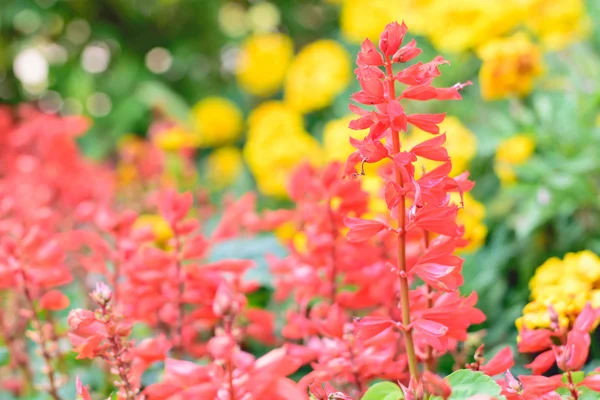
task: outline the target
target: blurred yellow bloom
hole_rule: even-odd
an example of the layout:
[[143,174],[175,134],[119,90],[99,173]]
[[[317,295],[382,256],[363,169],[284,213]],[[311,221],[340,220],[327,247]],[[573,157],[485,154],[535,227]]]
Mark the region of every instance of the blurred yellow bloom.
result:
[[345,0],[340,15],[340,26],[342,33],[347,40],[354,43],[360,43],[366,38],[370,38],[375,44],[379,40],[379,36],[387,24],[397,17],[394,15],[398,15],[401,8],[399,1],[379,0]]
[[496,150],[496,155],[494,169],[502,184],[511,184],[517,181],[517,177],[514,167],[523,164],[529,160],[535,149],[535,139],[529,135],[524,134],[520,134],[507,139],[501,142]]
[[[459,210],[457,216],[457,223],[465,227],[465,233],[463,237],[469,241],[468,245],[459,251],[469,253],[478,249],[484,244],[488,231],[484,221],[486,214],[485,206],[474,198],[469,192],[463,194],[463,199],[464,207]],[[460,195],[454,192],[451,196],[451,201],[460,206]]]
[[338,94],[346,88],[351,78],[351,72],[350,55],[339,43],[332,40],[318,40],[304,47],[293,60],[287,75],[284,89],[286,102],[301,113],[305,113],[324,108],[330,105]]
[[165,151],[176,151],[187,148],[191,148],[195,146],[196,142],[193,134],[179,126],[174,126],[156,135],[153,139],[154,144],[159,148]]
[[356,116],[352,115],[348,115],[338,119],[331,120],[325,125],[323,133],[323,144],[327,159],[331,161],[340,161],[345,162],[348,156],[356,150],[349,142],[350,136],[361,140],[365,137],[368,131],[363,132],[350,129],[348,126],[351,120],[356,119]]
[[192,121],[195,131],[195,139],[198,145],[205,147],[216,146],[232,142],[239,138],[243,127],[243,118],[242,114],[236,105],[229,100],[221,97],[208,97],[198,102],[193,108],[191,114]]
[[236,77],[241,87],[246,91],[257,96],[266,97],[274,94],[281,88],[291,60],[293,56],[293,43],[290,37],[286,35],[278,33],[271,33],[251,36],[243,44],[240,50],[240,54],[236,70]]
[[255,133],[266,134],[274,134],[278,133],[284,135],[304,130],[304,124],[302,115],[297,111],[293,109],[287,104],[277,101],[270,101],[261,104],[251,112],[248,118],[248,136],[249,138],[255,135]]
[[[475,157],[477,150],[477,139],[474,133],[461,123],[459,119],[448,115],[443,122],[439,125],[441,133],[446,133],[446,142],[444,146],[447,150],[452,162],[452,167],[451,176],[455,176],[467,170],[471,161]],[[407,150],[424,141],[433,138],[432,134],[423,131],[415,127],[411,133],[402,143],[403,148]],[[419,176],[423,168],[428,172],[442,163],[420,158],[415,165],[417,175]]]
[[591,20],[587,13],[584,0],[567,0],[563,1],[551,0],[528,0],[528,9],[526,21],[527,27],[535,34],[539,37],[543,45],[552,50],[560,50],[566,47],[570,44],[586,38],[592,32],[592,25]]
[[206,176],[210,187],[220,190],[234,183],[240,174],[243,168],[243,163],[241,150],[232,146],[227,146],[216,149],[207,157],[206,164]]
[[173,232],[167,221],[160,215],[156,214],[143,214],[138,217],[134,224],[134,228],[140,229],[143,228],[149,229],[154,235],[155,242],[158,246],[163,247],[167,244],[168,240],[173,237]]
[[439,50],[445,52],[462,52],[473,48],[511,31],[515,26],[519,24],[524,15],[525,10],[520,0],[490,0],[486,1],[476,0],[463,0],[456,2],[444,0],[434,0],[424,13],[429,18],[428,29],[424,34],[428,36],[435,47]]
[[269,196],[283,197],[287,195],[287,183],[292,171],[301,163],[307,161],[314,165],[321,165],[325,159],[320,143],[304,129],[301,115],[296,111],[285,104],[277,102],[269,102],[262,105],[250,114],[248,121],[249,130],[243,152],[243,156],[249,168],[256,180],[259,191]]
[[561,326],[568,327],[572,325],[575,319],[587,302],[591,302],[594,307],[600,306],[600,292],[597,288],[600,283],[600,257],[588,250],[576,253],[567,253],[563,259],[554,257],[549,259],[537,269],[534,277],[530,280],[529,285],[531,292],[531,302],[524,307],[523,316],[516,320],[517,329],[521,330],[525,325],[528,329],[545,328],[550,328],[550,318],[548,310],[550,304],[559,316],[559,322]]
[[535,78],[541,75],[544,69],[542,53],[538,45],[531,42],[527,35],[520,32],[510,37],[492,40],[477,50],[483,62],[479,75],[483,99],[489,100],[500,99],[514,95],[523,96],[531,92]]

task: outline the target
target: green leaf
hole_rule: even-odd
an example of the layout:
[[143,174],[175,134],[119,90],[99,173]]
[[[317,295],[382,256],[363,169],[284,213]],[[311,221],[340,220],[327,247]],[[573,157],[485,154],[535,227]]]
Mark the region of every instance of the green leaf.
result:
[[208,260],[212,262],[230,258],[236,258],[249,259],[255,261],[256,266],[248,271],[244,277],[248,280],[257,281],[262,287],[273,288],[273,279],[265,258],[265,254],[270,254],[280,257],[284,257],[287,252],[275,237],[271,235],[262,235],[251,238],[237,238],[221,242],[215,245],[212,249]]
[[[453,390],[449,400],[466,400],[473,396],[483,394],[493,396],[500,400],[505,400],[505,396],[501,396],[501,387],[490,377],[478,371],[474,371],[463,369],[454,372],[448,376],[446,378]],[[433,396],[430,400],[442,400],[442,398],[438,396]]]
[[362,400],[400,400],[405,398],[399,386],[391,382],[386,381],[377,383],[370,387],[361,399]]

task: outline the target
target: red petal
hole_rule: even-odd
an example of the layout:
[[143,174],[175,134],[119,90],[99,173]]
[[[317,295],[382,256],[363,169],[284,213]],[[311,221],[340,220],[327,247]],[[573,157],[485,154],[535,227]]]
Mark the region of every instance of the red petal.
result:
[[407,116],[408,122],[414,125],[424,131],[434,134],[439,134],[439,129],[438,124],[444,120],[446,113],[441,113],[439,114],[413,114]]
[[350,242],[355,242],[364,241],[369,239],[387,227],[382,223],[377,221],[361,219],[359,218],[345,217],[344,220],[345,225],[351,230],[347,233],[347,237]]

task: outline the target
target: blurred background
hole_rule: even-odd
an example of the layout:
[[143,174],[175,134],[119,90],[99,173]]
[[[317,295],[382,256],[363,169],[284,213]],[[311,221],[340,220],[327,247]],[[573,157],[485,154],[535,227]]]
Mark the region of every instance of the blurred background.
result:
[[[525,309],[530,324],[544,326],[546,298],[530,298],[530,279],[547,258],[587,250],[600,254],[600,2],[593,0],[345,0],[104,0],[1,0],[0,5],[0,103],[31,103],[46,113],[88,116],[94,124],[78,142],[89,157],[116,165],[122,187],[129,187],[143,179],[149,163],[161,160],[165,178],[182,188],[203,187],[217,202],[226,193],[238,194],[258,188],[261,207],[286,206],[286,180],[293,168],[306,159],[316,165],[345,158],[352,149],[348,144],[349,128],[349,95],[358,88],[353,78],[354,55],[366,36],[374,40],[387,22],[404,20],[424,51],[418,60],[427,61],[441,53],[452,65],[443,67],[437,86],[450,86],[459,81],[473,81],[461,102],[407,105],[411,111],[449,113],[441,128],[448,133],[448,146],[456,174],[469,170],[477,184],[460,217],[473,243],[465,254],[465,291],[476,289],[482,294],[479,304],[492,321],[487,340],[491,345],[513,339],[516,333],[515,322]],[[583,292],[584,300],[600,301],[600,275],[583,283],[568,274],[569,263],[585,269],[587,253],[580,253],[579,258],[564,263],[549,284],[565,313],[583,306],[566,295]],[[366,188],[378,194],[378,181],[365,179]],[[424,132],[411,132],[406,141],[418,140]]]

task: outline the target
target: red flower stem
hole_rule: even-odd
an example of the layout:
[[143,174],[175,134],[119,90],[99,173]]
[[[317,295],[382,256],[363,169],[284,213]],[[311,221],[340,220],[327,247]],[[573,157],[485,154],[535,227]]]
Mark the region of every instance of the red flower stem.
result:
[[[235,400],[235,388],[233,382],[233,369],[234,371],[233,362],[230,356],[227,360],[226,365],[228,380],[230,396],[230,400]],[[233,327],[234,317],[228,317],[226,316],[224,320],[224,327],[226,335],[233,337],[233,332],[232,334]]]
[[[114,363],[121,382],[122,387],[125,391],[125,400],[135,400],[135,393],[128,376],[129,366],[123,361],[122,356],[124,351],[119,338],[114,330],[114,326],[108,329],[109,333],[108,340],[112,348]],[[101,305],[102,314],[105,320],[108,324],[112,324],[112,314],[110,313],[105,305]]]
[[[433,349],[431,345],[427,345],[426,352],[426,358],[424,366],[427,371],[433,372],[435,371],[435,367],[433,355]],[[426,284],[427,306],[429,309],[433,308],[433,301],[432,294],[433,296],[433,291],[432,287]],[[430,239],[428,231],[424,231],[424,249],[427,249],[429,247]]]
[[4,321],[4,313],[2,308],[0,308],[0,337],[3,337],[8,349],[11,359],[15,361],[18,366],[22,371],[25,383],[23,390],[20,394],[27,394],[34,383],[32,371],[30,369],[28,360],[25,353],[19,349],[19,344],[14,333],[11,333],[8,326]]
[[337,290],[337,284],[336,280],[337,276],[336,246],[337,232],[333,211],[331,207],[331,199],[329,199],[328,204],[328,213],[330,221],[331,229],[332,240],[331,251],[331,290],[330,295],[331,305],[335,304],[336,300]]
[[570,392],[573,397],[573,400],[578,400],[579,396],[579,393],[573,381],[572,374],[571,370],[567,371],[568,387]]
[[364,387],[361,381],[358,369],[356,368],[356,364],[354,354],[354,349],[352,343],[353,339],[349,339],[346,343],[347,343],[347,347],[349,354],[349,360],[351,364],[352,368],[353,376],[354,377],[357,388],[361,396],[364,392]]
[[32,314],[32,324],[39,337],[39,343],[42,355],[46,365],[46,372],[49,382],[49,387],[48,392],[54,400],[61,400],[57,390],[57,385],[55,379],[55,374],[54,367],[52,363],[52,357],[47,348],[47,339],[40,319],[37,312],[34,301],[28,286],[26,274],[22,266],[19,269],[22,279],[23,293],[29,308]]
[[[402,323],[406,328],[411,324],[409,301],[409,287],[406,264],[406,223],[405,219],[406,199],[405,195],[401,193],[398,205],[398,227],[399,231],[397,248],[398,256],[398,266],[400,286],[400,296],[402,316]],[[408,359],[409,369],[411,376],[418,380],[420,375],[418,367],[414,343],[411,329],[406,329],[404,333],[406,350]],[[391,60],[387,59],[385,64],[389,89],[389,97],[390,101],[396,99],[394,79]],[[392,130],[392,142],[394,155],[400,152],[400,132]],[[394,165],[396,180],[397,184],[402,188],[404,187],[403,177],[401,172],[397,165]]]
[[[174,237],[176,262],[175,266],[176,271],[177,287],[176,305],[178,310],[174,334],[173,335],[174,348],[173,349],[174,353],[177,357],[181,357],[183,352],[183,340],[182,335],[184,315],[184,305],[182,299],[184,288],[184,283],[181,277],[182,265],[180,257],[181,251],[181,243],[178,235],[175,232]],[[171,229],[176,232],[175,226]]]

